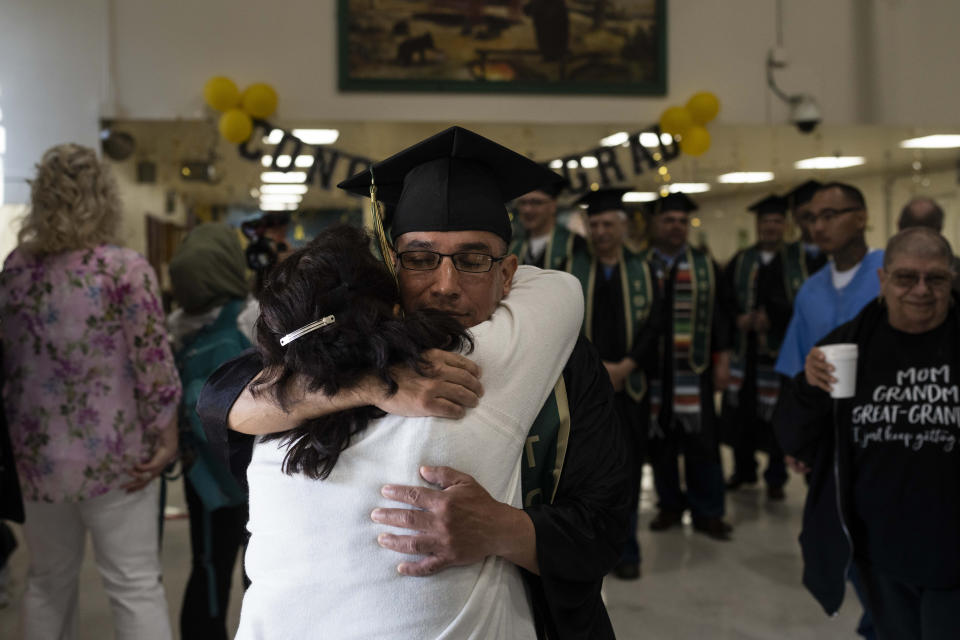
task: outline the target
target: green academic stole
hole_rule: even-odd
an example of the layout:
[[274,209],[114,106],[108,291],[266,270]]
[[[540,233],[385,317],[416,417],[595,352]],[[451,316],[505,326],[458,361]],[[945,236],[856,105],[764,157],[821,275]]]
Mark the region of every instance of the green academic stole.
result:
[[[688,244],[685,257],[687,267],[684,274],[677,273],[679,279],[689,278],[690,305],[689,320],[690,345],[688,361],[693,372],[700,375],[711,365],[711,341],[713,313],[716,292],[714,267],[712,261],[706,253],[692,248]],[[678,288],[675,282],[674,319],[674,333],[676,339],[677,329],[677,317],[679,313],[676,297]],[[643,261],[649,264],[653,249],[647,249],[639,255]],[[683,288],[687,288],[685,281]]]
[[792,304],[800,287],[809,276],[806,266],[805,253],[802,241],[798,240],[783,247],[781,253],[784,269],[785,286],[788,298]]
[[535,420],[527,436],[521,463],[521,478],[524,508],[534,505],[553,502],[562,472],[570,434],[570,414],[565,382],[562,374]]
[[[749,313],[756,305],[756,278],[761,262],[759,250],[756,245],[741,251],[735,259],[734,280],[738,305],[738,314]],[[784,271],[784,284],[788,299],[792,302],[799,287],[807,277],[802,252],[797,256],[793,245],[781,246],[779,251]],[[776,357],[783,336],[774,336],[766,334],[760,346],[767,354]],[[746,342],[743,331],[735,331],[734,353],[743,357],[745,354]]]
[[[633,347],[636,326],[644,323],[648,318],[652,302],[652,285],[649,267],[636,255],[621,247],[621,254],[618,265],[624,305],[627,352]],[[594,301],[597,261],[587,251],[578,251],[572,257],[569,263],[569,271],[580,280],[585,296],[585,317],[583,327],[583,335],[589,340],[593,341],[593,321]],[[641,402],[646,392],[646,378],[639,365],[628,377],[625,384],[626,391],[634,401]]]
[[[573,245],[575,234],[560,225],[555,225],[546,245],[543,264],[543,268],[548,269],[560,270],[564,269],[573,251]],[[522,262],[527,252],[528,242],[527,237],[518,237],[513,240],[510,247],[509,253],[515,255]]]

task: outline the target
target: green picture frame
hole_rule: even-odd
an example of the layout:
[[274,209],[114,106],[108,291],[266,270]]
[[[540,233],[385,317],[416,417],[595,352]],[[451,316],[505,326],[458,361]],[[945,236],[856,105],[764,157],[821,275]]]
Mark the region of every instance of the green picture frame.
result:
[[338,0],[338,82],[340,91],[602,95],[665,95],[667,91],[666,0]]

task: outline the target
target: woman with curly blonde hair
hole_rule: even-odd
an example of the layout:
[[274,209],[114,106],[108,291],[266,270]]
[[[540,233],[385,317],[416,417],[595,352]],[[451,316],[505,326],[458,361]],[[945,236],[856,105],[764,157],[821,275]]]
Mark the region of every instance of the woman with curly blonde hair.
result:
[[6,383],[4,391],[5,409],[25,504],[24,535],[32,557],[22,607],[24,638],[64,638],[76,635],[77,581],[88,530],[92,536],[97,565],[112,606],[116,638],[171,638],[166,600],[160,577],[158,537],[159,474],[176,453],[176,409],[180,394],[179,380],[168,344],[156,277],[150,265],[136,252],[109,244],[116,236],[122,209],[113,177],[91,149],[67,143],[45,152],[32,186],[32,206],[19,237],[19,245],[8,257],[0,274],[0,314]]

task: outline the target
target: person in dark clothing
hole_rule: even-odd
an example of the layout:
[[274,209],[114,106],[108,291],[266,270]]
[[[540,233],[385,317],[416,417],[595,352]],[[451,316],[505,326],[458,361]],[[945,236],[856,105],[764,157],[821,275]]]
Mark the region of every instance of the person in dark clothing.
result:
[[800,541],[804,560],[804,583],[828,614],[836,613],[842,603],[847,566],[855,563],[879,639],[954,639],[960,622],[960,475],[956,430],[960,421],[960,391],[955,374],[960,366],[960,315],[951,292],[952,252],[947,241],[930,229],[916,228],[902,231],[889,241],[880,271],[881,298],[869,303],[854,319],[833,331],[817,344],[853,343],[857,345],[856,384],[853,398],[833,400],[828,394],[837,380],[821,349],[814,347],[777,412],[775,427],[784,449],[812,470]]
[[[674,193],[651,204],[652,247],[641,255],[649,264],[661,303],[659,312],[650,321],[659,340],[659,352],[647,374],[650,384],[651,420],[649,450],[659,502],[659,513],[649,526],[653,531],[662,531],[681,524],[684,510],[691,509],[694,529],[718,540],[728,540],[733,527],[724,521],[724,485],[719,449],[719,436],[713,397],[714,391],[728,385],[731,330],[730,314],[735,305],[716,265],[709,255],[688,245],[689,214],[698,207],[686,194]],[[681,489],[677,458],[682,451],[685,460],[686,494]]]
[[[400,488],[400,500],[418,508],[416,533],[380,543],[401,553],[415,553],[427,543],[434,552],[421,561],[403,563],[405,575],[424,576],[457,564],[472,564],[504,547],[524,549],[515,561],[529,586],[539,638],[614,638],[614,632],[600,595],[603,576],[617,563],[629,515],[629,465],[623,436],[614,410],[613,389],[593,346],[582,337],[577,343],[552,394],[531,427],[522,475],[525,503],[522,511],[482,496],[468,478],[443,490]],[[511,230],[503,203],[553,179],[553,174],[513,152],[460,127],[453,127],[407,149],[339,185],[360,196],[369,193],[374,176],[378,198],[395,205],[391,231],[396,251],[460,251],[453,255],[441,254],[436,268],[423,271],[397,270],[402,305],[408,310],[435,308],[453,312],[467,328],[487,319],[505,292],[493,281],[451,268],[452,261],[469,249],[455,248],[480,233],[493,234],[505,241],[499,260],[503,260]],[[256,354],[227,363],[209,380],[198,405],[211,444],[225,459],[230,454],[243,457],[244,439],[226,428],[243,431],[282,431],[306,418],[354,406],[373,404],[391,414],[459,417],[466,407],[475,405],[479,390],[476,367],[455,353],[428,354],[432,377],[397,370],[398,389],[393,395],[378,382],[331,397],[311,392],[287,414],[269,402],[257,401],[245,387],[260,370]],[[441,513],[473,513],[478,521],[500,523],[489,532],[463,531],[459,521],[442,518]],[[397,510],[377,522],[410,528],[408,510]],[[510,375],[506,372],[485,372],[489,375]]]
[[557,198],[565,182],[561,181],[547,184],[520,196],[513,202],[522,231],[511,240],[509,252],[517,256],[520,263],[548,269],[565,270],[574,251],[584,249],[586,244],[583,238],[562,225],[557,225]]
[[[789,256],[793,259],[802,258],[804,267],[803,280],[817,271],[827,263],[828,255],[814,242],[812,228],[817,219],[813,214],[812,204],[813,196],[821,188],[822,184],[814,180],[808,180],[792,190],[785,196],[788,202],[788,206],[801,233],[800,239],[788,245],[787,250]],[[802,281],[795,284],[795,289],[799,288]]]
[[803,268],[800,260],[790,258],[783,241],[786,224],[787,199],[771,195],[751,205],[748,209],[756,214],[757,244],[736,253],[723,273],[728,288],[736,294],[737,310],[730,383],[724,395],[723,416],[734,450],[734,472],[726,484],[729,491],[757,481],[757,463],[754,455],[758,448],[766,449],[769,455],[767,467],[764,474],[769,500],[783,500],[787,473],[783,455],[773,437],[770,424],[780,387],[779,377],[774,368],[777,352],[792,314],[792,299],[796,292],[790,284],[801,279]]
[[610,188],[589,192],[578,201],[586,210],[590,250],[585,247],[573,255],[570,270],[581,282],[585,297],[585,318],[583,333],[597,349],[614,387],[616,410],[627,437],[632,458],[631,497],[631,517],[625,547],[613,574],[622,579],[637,579],[640,575],[641,550],[637,538],[637,521],[642,468],[646,455],[646,443],[649,426],[649,404],[646,400],[646,380],[641,366],[656,345],[656,336],[646,326],[654,300],[654,292],[649,269],[646,263],[623,245],[628,233],[628,219],[621,199],[629,189]]

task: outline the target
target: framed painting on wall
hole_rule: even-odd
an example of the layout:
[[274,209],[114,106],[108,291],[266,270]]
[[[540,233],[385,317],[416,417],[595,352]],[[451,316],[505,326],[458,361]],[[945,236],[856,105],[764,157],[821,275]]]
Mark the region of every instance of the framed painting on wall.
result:
[[339,0],[338,19],[339,88],[348,91],[396,91],[662,95],[666,93],[666,0]]

